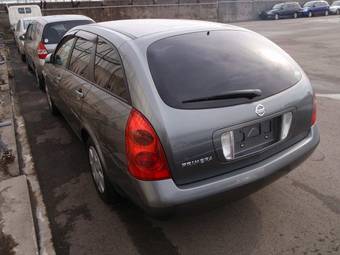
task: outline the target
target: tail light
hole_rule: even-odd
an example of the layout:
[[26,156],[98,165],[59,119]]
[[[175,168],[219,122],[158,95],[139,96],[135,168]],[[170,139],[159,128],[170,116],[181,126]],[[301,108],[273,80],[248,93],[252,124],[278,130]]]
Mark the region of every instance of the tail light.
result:
[[162,146],[160,140],[155,131],[149,122],[141,113],[134,109],[133,109],[130,114],[126,127],[125,134],[126,151],[128,164],[128,169],[131,175],[140,180],[158,180],[170,178],[170,173],[166,157]]
[[37,51],[39,59],[45,59],[47,57],[48,53],[48,52],[43,42],[40,42],[38,46]]
[[317,103],[315,94],[314,93],[313,100],[313,108],[312,112],[311,125],[314,125],[316,123],[317,117],[317,107],[316,105]]

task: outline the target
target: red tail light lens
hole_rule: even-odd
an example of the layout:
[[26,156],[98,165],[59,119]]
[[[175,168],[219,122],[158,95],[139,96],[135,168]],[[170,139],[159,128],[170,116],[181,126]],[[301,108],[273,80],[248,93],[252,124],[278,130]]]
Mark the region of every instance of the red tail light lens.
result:
[[317,108],[316,103],[317,105],[316,97],[314,94],[313,99],[313,108],[312,112],[311,125],[314,125],[316,123],[317,117]]
[[39,59],[45,59],[47,57],[48,53],[48,52],[45,46],[41,41],[38,46],[37,51]]
[[158,136],[149,122],[141,113],[134,109],[133,109],[130,114],[126,127],[125,134],[126,151],[129,171],[135,178],[142,180],[158,180],[170,178],[170,173],[166,157],[162,146]]

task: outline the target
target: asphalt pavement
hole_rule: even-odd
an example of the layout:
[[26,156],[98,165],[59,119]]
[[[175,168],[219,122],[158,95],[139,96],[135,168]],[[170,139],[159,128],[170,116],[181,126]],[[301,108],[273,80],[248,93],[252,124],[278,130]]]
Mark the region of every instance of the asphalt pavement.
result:
[[[57,254],[210,254],[340,254],[340,132],[340,100],[318,97],[318,121],[321,132],[321,143],[312,156],[299,167],[286,176],[254,194],[244,199],[207,210],[196,210],[189,214],[175,217],[167,221],[161,221],[150,218],[129,202],[125,201],[109,206],[103,203],[99,198],[92,183],[85,149],[62,117],[52,116],[48,110],[45,94],[36,88],[34,78],[13,48],[12,64],[15,74],[15,93],[26,125],[28,139],[51,225],[54,244]],[[296,59],[310,77],[317,94],[340,94],[340,32],[340,16],[307,19],[245,22],[235,24],[257,31],[276,42]]]

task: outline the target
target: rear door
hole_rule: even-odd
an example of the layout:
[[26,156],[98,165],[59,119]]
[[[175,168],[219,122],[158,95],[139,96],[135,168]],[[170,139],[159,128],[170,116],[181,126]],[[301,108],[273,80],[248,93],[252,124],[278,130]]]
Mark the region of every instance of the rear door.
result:
[[90,82],[93,78],[93,62],[93,57],[95,46],[96,36],[93,34],[82,32],[76,34],[76,37],[72,52],[70,56],[68,67],[65,71],[61,81],[60,80],[59,96],[62,102],[64,116],[68,121],[73,129],[78,133],[80,129],[80,119],[83,100],[86,96],[90,88]]
[[116,170],[126,168],[125,155],[125,126],[131,110],[130,97],[125,75],[123,64],[118,51],[112,39],[110,41],[98,36],[96,47],[93,83],[92,87],[87,94],[84,100],[82,117],[85,127],[87,127],[98,142],[108,168],[106,169],[110,169],[109,175],[116,175],[115,181],[118,179],[117,174],[123,172]]

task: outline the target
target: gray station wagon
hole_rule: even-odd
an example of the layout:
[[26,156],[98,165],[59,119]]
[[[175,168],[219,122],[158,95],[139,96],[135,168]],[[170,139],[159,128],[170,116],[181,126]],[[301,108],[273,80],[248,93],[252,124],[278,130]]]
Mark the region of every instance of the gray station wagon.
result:
[[130,199],[150,213],[168,212],[184,207],[218,198],[248,194],[291,170],[309,156],[319,143],[319,132],[316,123],[316,106],[312,87],[305,73],[291,57],[272,42],[256,33],[239,27],[211,22],[180,20],[122,20],[75,27],[67,33],[57,47],[55,52],[47,57],[44,73],[48,103],[52,113],[61,112],[76,133],[87,146],[91,171],[97,189],[104,201],[122,195]]

